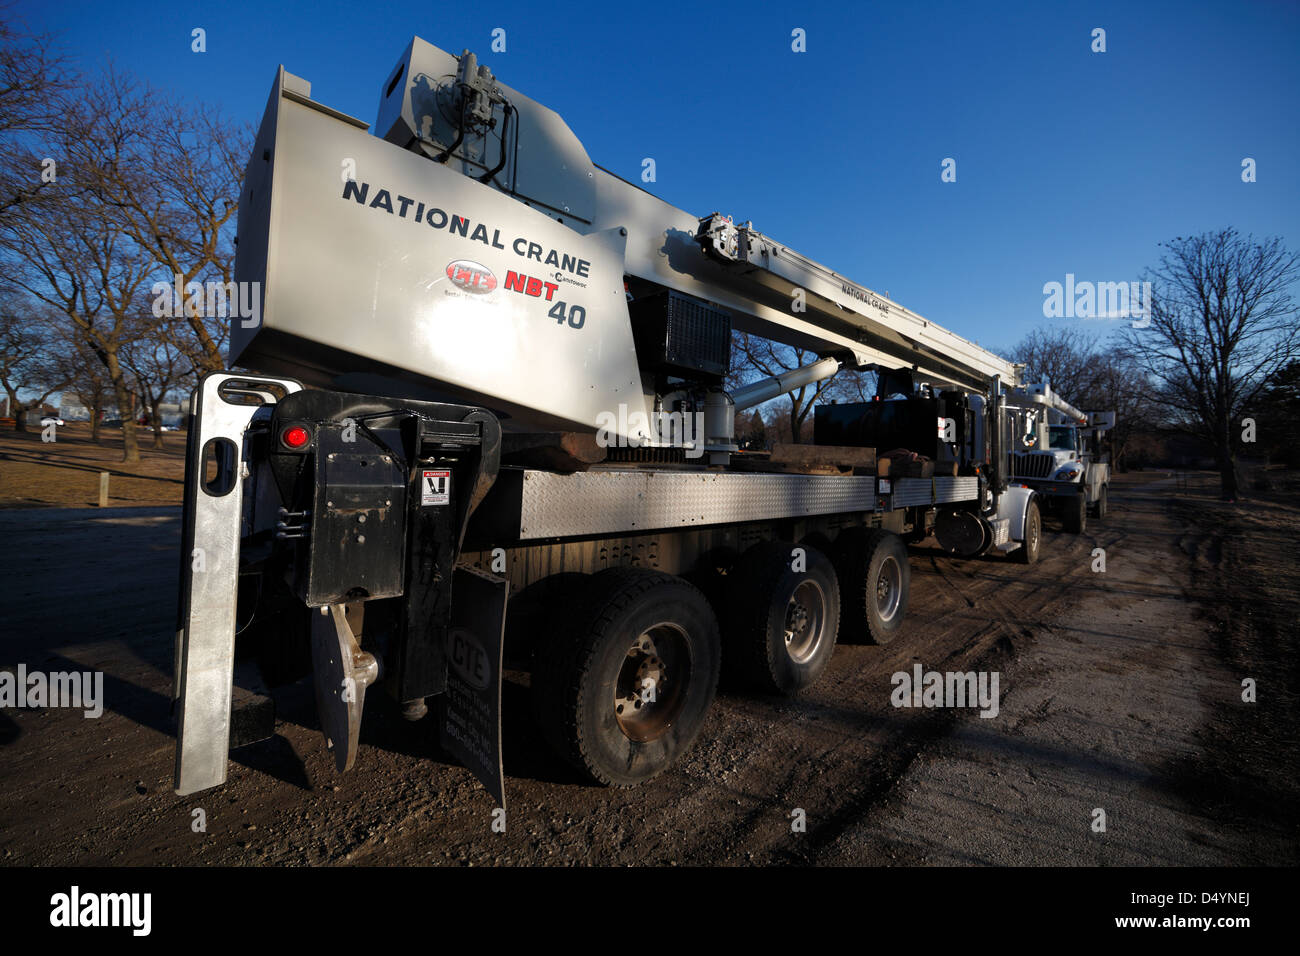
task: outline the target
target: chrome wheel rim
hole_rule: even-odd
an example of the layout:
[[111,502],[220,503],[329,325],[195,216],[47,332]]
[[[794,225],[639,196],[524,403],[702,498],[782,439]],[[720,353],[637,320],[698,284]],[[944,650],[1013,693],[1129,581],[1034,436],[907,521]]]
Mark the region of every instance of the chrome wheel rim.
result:
[[882,622],[889,622],[897,615],[900,604],[902,587],[901,582],[902,572],[898,561],[892,556],[887,556],[882,562],[876,579],[875,588],[876,608]]
[[676,624],[662,623],[646,629],[629,644],[614,684],[612,705],[616,722],[626,738],[638,742],[652,741],[665,734],[681,713],[690,673],[690,655],[685,632]]
[[786,650],[791,659],[797,663],[806,663],[814,657],[822,642],[826,618],[826,598],[821,586],[814,580],[804,580],[795,590],[787,604],[783,631]]

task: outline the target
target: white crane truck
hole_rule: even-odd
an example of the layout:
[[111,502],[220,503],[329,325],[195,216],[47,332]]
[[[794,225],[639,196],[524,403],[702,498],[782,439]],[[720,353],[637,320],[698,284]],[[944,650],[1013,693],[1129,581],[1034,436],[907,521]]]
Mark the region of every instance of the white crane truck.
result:
[[[367,690],[383,688],[413,720],[433,709],[442,742],[504,806],[500,721],[503,666],[530,670],[535,719],[557,754],[594,782],[629,787],[662,772],[693,743],[723,674],[765,692],[793,694],[820,676],[838,639],[884,643],[897,635],[909,601],[908,543],[932,534],[954,555],[1000,552],[1032,564],[1042,530],[1035,490],[1011,480],[1007,389],[1018,386],[1020,368],[722,214],[697,218],[594,164],[560,115],[500,82],[467,50],[458,58],[415,38],[383,83],[376,128],[312,100],[308,82],[279,69],[242,184],[235,279],[258,289],[259,321],[233,321],[228,371],[207,374],[196,391],[188,446],[175,686],[178,709],[175,791],[183,796],[226,781],[235,659],[255,659],[278,681],[314,675],[321,727],[341,772],[353,765]],[[766,456],[738,451],[734,414],[846,368],[878,371],[877,401],[818,408],[814,444]],[[733,329],[816,352],[814,364],[729,392],[723,386]],[[909,449],[918,462],[876,461],[875,449]]]

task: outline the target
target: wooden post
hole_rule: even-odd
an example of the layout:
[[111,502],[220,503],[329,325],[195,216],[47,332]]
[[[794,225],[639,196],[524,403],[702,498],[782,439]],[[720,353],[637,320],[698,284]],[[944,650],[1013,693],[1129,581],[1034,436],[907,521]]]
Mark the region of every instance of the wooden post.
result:
[[99,492],[98,507],[103,508],[108,507],[109,497],[109,487],[110,473],[105,471],[99,473]]

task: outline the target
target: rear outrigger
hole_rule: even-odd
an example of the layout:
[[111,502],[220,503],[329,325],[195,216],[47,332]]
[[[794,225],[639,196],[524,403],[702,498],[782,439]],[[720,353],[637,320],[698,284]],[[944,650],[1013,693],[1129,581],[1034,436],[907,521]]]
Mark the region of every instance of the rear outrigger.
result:
[[[383,85],[375,137],[364,123],[312,101],[308,83],[280,70],[244,177],[235,278],[260,289],[260,324],[232,329],[230,364],[259,371],[210,373],[197,389],[189,441],[177,655],[177,793],[190,794],[226,781],[236,658],[255,659],[275,682],[313,674],[322,730],[341,772],[354,764],[366,695],[382,689],[414,720],[434,709],[441,739],[504,807],[500,720],[503,669],[530,670],[534,718],[556,753],[596,783],[633,786],[669,768],[699,734],[721,674],[761,692],[795,694],[819,679],[839,639],[883,643],[897,638],[908,606],[908,544],[932,535],[955,556],[1001,553],[1031,564],[1041,548],[1040,492],[1014,476],[1013,397],[1021,369],[727,216],[692,217],[594,164],[559,115],[501,83],[467,51],[456,58],[416,38]],[[734,414],[845,368],[878,372],[874,401],[817,409],[814,445],[742,453],[735,441]],[[730,392],[723,387],[733,329],[815,351],[818,362]]]

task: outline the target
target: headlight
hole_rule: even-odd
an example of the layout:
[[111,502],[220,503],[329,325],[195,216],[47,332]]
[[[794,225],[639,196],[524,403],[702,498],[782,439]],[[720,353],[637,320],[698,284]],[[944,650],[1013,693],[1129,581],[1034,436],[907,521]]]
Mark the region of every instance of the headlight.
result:
[[1055,480],[1066,481],[1075,481],[1082,473],[1082,468],[1076,464],[1072,464],[1063,467],[1056,472]]

